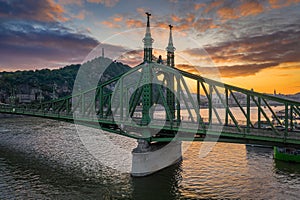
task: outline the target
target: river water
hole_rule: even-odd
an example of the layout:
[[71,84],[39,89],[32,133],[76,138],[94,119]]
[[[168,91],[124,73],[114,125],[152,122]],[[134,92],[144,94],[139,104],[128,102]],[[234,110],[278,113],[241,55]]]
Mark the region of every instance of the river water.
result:
[[[202,142],[184,142],[183,145],[188,146],[188,150],[183,154],[183,160],[179,163],[150,176],[141,178],[132,178],[128,172],[128,166],[131,160],[130,151],[136,146],[136,142],[132,139],[122,137],[90,128],[83,128],[79,131],[74,124],[32,117],[18,117],[14,118],[0,118],[0,199],[144,199],[225,199],[300,199],[300,164],[286,163],[273,160],[272,148],[253,147],[240,144],[217,143],[209,154],[203,158],[198,155]],[[117,151],[115,146],[121,147]],[[89,137],[91,141],[84,140]],[[90,150],[94,148],[99,151]]]

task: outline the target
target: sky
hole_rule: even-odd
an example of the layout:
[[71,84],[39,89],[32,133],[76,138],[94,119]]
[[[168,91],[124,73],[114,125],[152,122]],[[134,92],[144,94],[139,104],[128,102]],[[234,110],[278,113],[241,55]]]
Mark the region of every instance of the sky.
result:
[[248,89],[253,89],[258,92],[271,93],[293,94],[300,91],[300,0],[220,0],[216,1],[202,0],[154,0],[150,1],[130,0],[0,0],[0,71],[9,71],[50,68],[59,68],[70,64],[83,63],[93,49],[98,49],[99,57],[103,47],[106,56],[134,67],[143,60],[143,45],[142,40],[145,33],[146,17],[145,12],[151,12],[151,31],[154,41],[153,46],[155,58],[159,55],[166,59],[165,49],[168,43],[169,30],[168,23],[173,25],[173,40],[175,48],[176,67],[192,73],[199,73],[204,76],[212,77],[218,74],[223,82]]

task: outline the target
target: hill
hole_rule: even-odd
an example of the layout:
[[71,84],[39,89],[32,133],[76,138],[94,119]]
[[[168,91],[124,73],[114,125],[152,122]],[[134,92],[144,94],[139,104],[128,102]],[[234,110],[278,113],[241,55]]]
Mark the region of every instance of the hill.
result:
[[[37,101],[41,98],[44,100],[49,100],[53,98],[58,98],[63,96],[70,95],[72,92],[75,79],[80,68],[89,68],[89,74],[92,76],[97,69],[98,68],[94,66],[102,66],[98,63],[106,63],[108,67],[107,68],[100,79],[100,82],[107,80],[118,75],[126,72],[130,70],[130,67],[119,62],[114,62],[107,58],[100,58],[100,57],[82,65],[78,64],[69,65],[59,69],[49,70],[50,69],[33,70],[10,72],[0,72],[0,102],[7,103],[11,101],[10,97],[15,96],[14,102],[19,103],[27,103]],[[90,77],[86,77],[86,81],[91,80]]]

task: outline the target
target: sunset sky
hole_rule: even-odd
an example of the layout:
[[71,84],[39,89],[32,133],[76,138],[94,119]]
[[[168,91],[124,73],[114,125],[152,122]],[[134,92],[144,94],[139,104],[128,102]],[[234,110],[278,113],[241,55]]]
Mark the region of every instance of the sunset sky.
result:
[[[200,1],[192,0],[183,1],[179,0],[155,0],[151,1],[129,0],[0,0],[0,71],[11,71],[31,69],[56,68],[71,64],[82,63],[91,50],[98,46],[105,48],[105,55],[128,64],[133,67],[142,61],[142,52],[143,46],[142,39],[144,35],[146,22],[145,11],[152,12],[151,20],[154,54],[166,57],[164,50],[168,41],[168,24],[172,24],[174,28],[174,45],[177,49],[175,53],[177,67],[195,74],[194,65],[204,75],[209,76],[211,72],[218,71],[223,82],[261,92],[272,93],[276,89],[277,93],[291,94],[300,92],[300,0],[263,0],[259,1],[241,0]],[[115,56],[120,54],[114,52],[121,52],[122,56]]]

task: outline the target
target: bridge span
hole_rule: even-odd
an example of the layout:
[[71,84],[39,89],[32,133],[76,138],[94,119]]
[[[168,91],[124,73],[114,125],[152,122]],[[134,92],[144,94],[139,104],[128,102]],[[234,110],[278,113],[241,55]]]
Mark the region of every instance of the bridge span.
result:
[[[134,68],[128,72],[88,90],[62,98],[42,103],[23,105],[0,105],[0,113],[27,115],[74,122],[84,125],[93,127],[137,139],[141,139],[151,142],[190,141],[215,140],[229,142],[264,144],[284,146],[300,146],[300,133],[297,122],[300,118],[300,103],[259,93],[229,85],[156,63],[145,63]],[[171,75],[175,87],[170,89],[168,79]],[[151,79],[145,81],[145,71],[150,71]],[[192,89],[195,84],[196,94]],[[169,92],[173,95],[170,100]],[[146,90],[149,85],[151,90]],[[114,88],[113,91],[106,88]],[[170,105],[170,101],[175,103]]]

